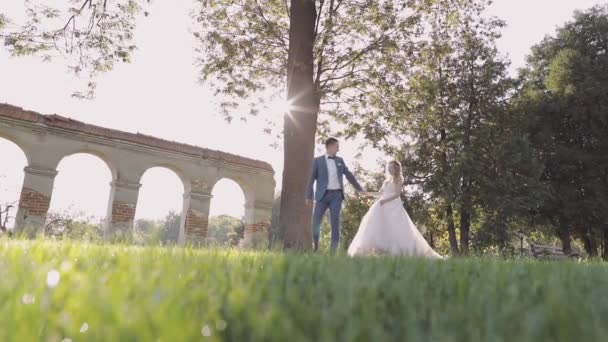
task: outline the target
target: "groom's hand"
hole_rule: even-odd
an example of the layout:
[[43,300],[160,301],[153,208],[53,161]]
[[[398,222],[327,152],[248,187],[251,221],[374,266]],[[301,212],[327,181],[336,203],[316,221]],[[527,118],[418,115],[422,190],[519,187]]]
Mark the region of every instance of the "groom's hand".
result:
[[311,204],[312,206],[312,200],[310,199],[305,199],[305,204],[310,206]]

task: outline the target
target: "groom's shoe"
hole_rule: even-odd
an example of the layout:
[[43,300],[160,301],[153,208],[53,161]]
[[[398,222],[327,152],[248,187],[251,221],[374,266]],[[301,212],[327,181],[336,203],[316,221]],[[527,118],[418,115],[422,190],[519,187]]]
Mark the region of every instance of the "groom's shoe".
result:
[[319,248],[319,244],[318,241],[313,241],[313,251],[316,252],[317,252]]

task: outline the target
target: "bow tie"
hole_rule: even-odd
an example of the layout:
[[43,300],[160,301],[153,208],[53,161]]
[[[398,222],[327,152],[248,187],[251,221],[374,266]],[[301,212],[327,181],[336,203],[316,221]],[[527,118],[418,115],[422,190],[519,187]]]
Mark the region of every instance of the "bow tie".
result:
[[336,157],[334,156],[329,156],[326,158],[331,159],[336,159]]

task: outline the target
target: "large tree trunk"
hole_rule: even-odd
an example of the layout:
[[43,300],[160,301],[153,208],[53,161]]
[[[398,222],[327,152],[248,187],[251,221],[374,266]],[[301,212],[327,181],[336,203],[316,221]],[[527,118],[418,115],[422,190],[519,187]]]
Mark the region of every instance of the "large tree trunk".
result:
[[[452,256],[460,255],[459,250],[453,213],[452,205],[449,201],[449,186],[444,186],[445,193],[444,194],[445,198],[448,202],[446,206],[446,216],[447,228],[449,236],[450,247]],[[444,177],[447,175],[449,167],[447,153],[447,145],[446,147],[447,133],[443,127],[440,131],[440,138],[441,146],[443,150],[441,156],[441,163],[442,173]],[[448,182],[445,179],[444,182]]]
[[453,210],[451,204],[447,204],[446,211],[447,228],[448,230],[450,246],[452,255],[455,256],[459,255],[459,250],[454,220],[453,215]]
[[[470,227],[471,223],[472,201],[472,179],[470,165],[464,165],[462,175],[460,217],[460,245],[462,255],[469,255]],[[465,159],[465,164],[469,160],[468,155],[470,152],[470,141],[471,131],[470,127],[471,121],[471,115],[468,116],[466,123],[463,142],[463,147],[464,153],[468,156]]]
[[571,241],[571,235],[570,230],[566,224],[562,223],[560,223],[557,234],[560,239],[562,243],[562,249],[564,253],[565,254],[569,254],[572,252]]
[[305,189],[313,157],[318,112],[319,108],[319,99],[314,88],[313,50],[316,13],[314,0],[291,0],[287,87],[287,97],[293,106],[291,111],[284,117],[284,168],[282,182],[280,221],[280,229],[283,242],[285,248],[302,250],[310,248],[312,243],[311,218],[312,207],[305,204]]
[[585,233],[582,238],[585,250],[589,257],[594,258],[598,256],[598,245],[596,242],[595,237],[593,233],[593,229],[589,228],[587,228]]
[[582,238],[583,244],[585,251],[589,257],[593,257],[597,256],[597,251],[594,251],[593,248],[593,244],[591,240],[588,236],[583,236]]
[[469,255],[470,230],[470,214],[468,210],[461,210],[461,220],[460,241],[461,251],[463,255]]
[[466,185],[470,182],[467,179],[466,182],[463,186],[463,191],[461,207],[460,212],[460,243],[461,253],[464,255],[468,255],[469,253],[470,229],[471,217],[471,211],[472,209],[471,202],[470,185]]
[[468,106],[468,112],[465,118],[462,145],[462,153],[464,153],[464,164],[462,167],[461,199],[460,216],[460,242],[461,252],[464,256],[469,254],[470,229],[472,208],[472,195],[473,174],[470,163],[472,154],[471,147],[472,129],[473,118],[477,113],[479,102],[478,95],[475,86],[475,66],[469,61],[468,65],[470,72],[468,84],[469,91]]

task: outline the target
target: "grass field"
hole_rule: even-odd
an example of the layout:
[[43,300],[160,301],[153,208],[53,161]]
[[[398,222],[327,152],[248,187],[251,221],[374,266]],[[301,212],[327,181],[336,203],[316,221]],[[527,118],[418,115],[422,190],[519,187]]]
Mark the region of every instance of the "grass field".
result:
[[307,255],[150,247],[107,246],[38,241],[30,242],[1,240],[0,245],[0,341],[261,341],[608,341],[608,266],[600,263],[561,263],[509,262],[473,259],[436,262],[387,258],[351,259],[343,256]]

